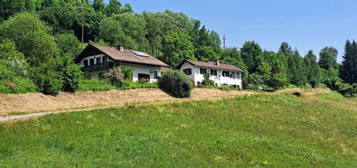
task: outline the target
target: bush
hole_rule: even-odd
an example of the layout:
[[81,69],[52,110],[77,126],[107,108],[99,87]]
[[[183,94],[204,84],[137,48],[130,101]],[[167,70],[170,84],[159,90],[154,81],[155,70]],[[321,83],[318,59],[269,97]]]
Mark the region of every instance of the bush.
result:
[[35,84],[29,79],[15,78],[14,80],[10,81],[0,81],[0,93],[10,94],[11,93],[21,94],[22,93],[33,93],[37,92],[37,88]]
[[336,83],[337,88],[337,92],[338,92],[344,96],[347,97],[357,97],[357,84],[350,85],[350,84],[338,82],[339,83]]
[[172,96],[179,98],[191,97],[190,96],[192,88],[193,85],[191,81],[185,74],[180,71],[174,70],[170,70],[166,72],[165,72],[159,80],[159,88],[160,88],[164,91]]
[[62,68],[63,86],[62,90],[68,92],[75,92],[79,87],[79,81],[82,74],[82,72],[79,65],[73,64],[68,64]]
[[55,96],[56,95],[62,90],[63,86],[63,79],[61,75],[61,73],[53,71],[51,68],[50,63],[49,65],[45,65],[38,67],[33,68],[32,73],[32,78],[34,82],[37,86],[40,92],[47,95],[51,95]]
[[124,79],[130,81],[134,80],[133,79],[133,71],[130,69],[126,67],[122,66],[120,67],[122,72],[124,75]]
[[104,74],[104,77],[113,85],[117,87],[121,87],[125,76],[122,71],[122,68],[120,67],[114,67],[114,68],[109,70],[109,71]]
[[104,91],[113,90],[117,88],[115,87],[105,80],[102,80],[92,79],[90,80],[80,80],[79,83],[79,89],[77,90],[84,91]]
[[202,81],[202,85],[207,86],[215,86],[215,82],[208,77],[210,77],[209,74],[205,74],[204,76],[204,80]]

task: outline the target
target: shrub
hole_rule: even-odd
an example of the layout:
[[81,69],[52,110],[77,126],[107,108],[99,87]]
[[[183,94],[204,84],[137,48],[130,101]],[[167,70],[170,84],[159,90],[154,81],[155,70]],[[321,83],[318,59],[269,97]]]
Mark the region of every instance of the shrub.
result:
[[210,77],[209,74],[205,74],[204,76],[204,80],[202,81],[202,85],[207,86],[214,86],[215,84],[215,82],[208,77]]
[[170,70],[166,72],[165,72],[159,80],[159,88],[160,88],[164,91],[172,96],[179,98],[183,98],[188,97],[190,96],[193,84],[192,83],[190,79],[183,73],[179,71],[175,70]]
[[0,93],[7,93],[5,94],[14,93],[20,94],[23,93],[35,93],[37,90],[37,88],[35,84],[29,79],[15,78],[14,80],[10,81],[0,81]]
[[75,92],[79,87],[79,81],[82,74],[82,72],[79,65],[77,65],[72,63],[67,65],[62,68],[63,86],[62,90],[68,92]]
[[52,95],[54,96],[58,94],[61,90],[63,86],[63,79],[61,75],[61,73],[53,71],[51,68],[52,68],[50,64],[46,65],[45,65],[38,67],[36,67],[32,69],[32,78],[34,82],[37,86],[40,92],[47,95]]
[[124,75],[124,79],[130,81],[134,80],[133,79],[133,71],[130,69],[124,66],[122,66],[120,67],[122,72]]
[[113,90],[117,88],[115,87],[105,80],[102,80],[92,79],[90,80],[80,80],[79,83],[79,89],[77,90],[84,91],[104,91]]
[[337,88],[337,92],[338,92],[344,96],[347,97],[357,97],[357,84],[350,85],[350,84],[338,82],[339,83],[336,83]]
[[125,76],[122,71],[122,68],[120,67],[114,67],[114,68],[109,70],[109,71],[104,74],[104,77],[108,80],[109,80],[110,83],[115,86],[120,87],[122,86],[122,82],[123,82]]

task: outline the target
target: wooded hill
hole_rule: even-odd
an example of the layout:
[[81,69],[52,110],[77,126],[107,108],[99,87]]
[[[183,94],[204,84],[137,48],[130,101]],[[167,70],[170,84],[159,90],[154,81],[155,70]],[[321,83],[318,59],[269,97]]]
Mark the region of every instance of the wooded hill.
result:
[[337,62],[338,51],[332,47],[323,48],[320,52],[319,57],[311,50],[304,57],[285,42],[282,43],[278,52],[268,51],[263,50],[257,42],[251,41],[245,42],[241,48],[222,48],[220,37],[216,32],[209,30],[198,20],[190,18],[184,14],[167,11],[155,13],[145,12],[136,14],[130,4],[123,5],[117,0],[110,0],[107,5],[101,0],[90,2],[86,0],[0,0],[0,88],[17,88],[13,92],[23,92],[40,91],[47,94],[56,94],[60,91],[68,91],[72,92],[78,90],[81,75],[80,66],[73,64],[73,58],[83,49],[83,43],[94,43],[113,46],[123,45],[127,48],[144,51],[156,56],[174,68],[184,59],[189,59],[205,61],[219,61],[235,65],[245,70],[243,84],[245,88],[256,89],[276,89],[293,85],[300,87],[308,87],[327,86],[331,88],[355,94],[357,90],[357,85],[349,85],[357,82],[357,45],[355,41],[347,41],[342,65]]

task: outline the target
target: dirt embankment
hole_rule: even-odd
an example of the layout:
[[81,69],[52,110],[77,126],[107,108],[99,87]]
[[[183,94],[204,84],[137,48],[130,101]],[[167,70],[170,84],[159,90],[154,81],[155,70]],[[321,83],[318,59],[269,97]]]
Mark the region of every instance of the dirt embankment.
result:
[[102,92],[79,92],[71,94],[72,93],[62,93],[57,96],[48,96],[38,93],[14,95],[0,95],[0,116],[3,116],[20,113],[34,113],[38,112],[61,111],[94,108],[100,108],[118,106],[134,103],[166,103],[183,101],[202,100],[211,100],[223,98],[231,98],[237,96],[254,94],[254,92],[242,91],[225,91],[214,89],[197,89],[193,89],[191,98],[185,99],[175,99],[159,89],[147,89],[125,90],[121,91],[117,90]]

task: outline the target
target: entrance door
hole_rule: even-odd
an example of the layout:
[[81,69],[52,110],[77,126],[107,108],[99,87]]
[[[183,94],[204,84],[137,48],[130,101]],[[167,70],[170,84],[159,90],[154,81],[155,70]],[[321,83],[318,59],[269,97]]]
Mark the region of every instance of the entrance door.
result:
[[150,82],[150,75],[148,74],[143,74],[139,73],[138,76],[138,81],[141,83],[145,83]]

